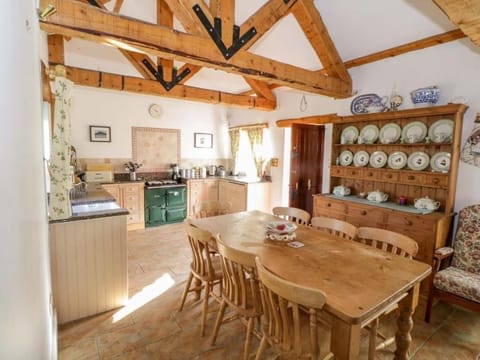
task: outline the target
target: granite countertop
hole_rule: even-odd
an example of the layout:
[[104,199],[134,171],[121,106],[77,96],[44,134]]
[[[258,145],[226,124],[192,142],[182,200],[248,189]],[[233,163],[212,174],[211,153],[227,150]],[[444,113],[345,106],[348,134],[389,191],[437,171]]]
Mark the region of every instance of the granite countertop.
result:
[[[87,188],[87,192],[81,192],[71,199],[72,209],[72,216],[66,219],[54,220],[50,220],[49,223],[53,223],[73,221],[112,216],[125,215],[129,214],[128,210],[119,206],[113,196],[101,187],[101,185],[94,185]],[[74,211],[78,209],[78,213]]]
[[272,182],[270,181],[263,181],[261,178],[255,177],[233,176],[227,176],[223,177],[215,176],[208,176],[205,178],[192,178],[184,179],[185,181],[194,180],[216,179],[230,181],[244,184],[259,183]]

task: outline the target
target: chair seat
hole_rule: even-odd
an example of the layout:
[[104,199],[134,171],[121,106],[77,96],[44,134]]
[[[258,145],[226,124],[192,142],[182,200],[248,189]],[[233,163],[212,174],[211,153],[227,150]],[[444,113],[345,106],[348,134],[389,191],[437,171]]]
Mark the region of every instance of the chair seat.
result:
[[445,291],[476,302],[480,303],[480,275],[466,271],[453,267],[449,267],[438,272],[435,276],[433,281],[434,287],[440,290]]

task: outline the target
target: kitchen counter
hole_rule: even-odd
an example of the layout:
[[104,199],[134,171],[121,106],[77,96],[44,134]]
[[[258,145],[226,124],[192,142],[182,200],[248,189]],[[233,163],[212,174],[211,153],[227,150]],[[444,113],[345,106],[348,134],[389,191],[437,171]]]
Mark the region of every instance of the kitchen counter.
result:
[[124,215],[128,215],[129,211],[126,209],[119,206],[112,195],[102,188],[101,184],[89,184],[86,192],[81,192],[71,200],[72,210],[72,216],[66,219],[54,220],[50,220],[49,223],[56,223],[90,219],[102,217]]
[[264,181],[260,178],[256,177],[232,176],[218,177],[219,176],[209,176],[205,178],[191,178],[183,179],[183,181],[198,180],[204,180],[213,179],[222,180],[244,184],[260,183],[271,182],[269,181]]

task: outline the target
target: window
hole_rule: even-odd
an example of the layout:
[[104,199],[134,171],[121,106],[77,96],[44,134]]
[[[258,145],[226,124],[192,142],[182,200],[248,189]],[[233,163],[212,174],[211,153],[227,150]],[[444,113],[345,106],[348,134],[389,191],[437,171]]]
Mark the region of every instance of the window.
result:
[[[265,169],[265,165],[271,156],[271,141],[269,132],[265,125],[239,128],[238,137],[238,149],[234,161],[234,173],[242,176],[253,177],[261,177]],[[235,152],[232,146],[232,153]],[[252,147],[251,141],[254,143]]]

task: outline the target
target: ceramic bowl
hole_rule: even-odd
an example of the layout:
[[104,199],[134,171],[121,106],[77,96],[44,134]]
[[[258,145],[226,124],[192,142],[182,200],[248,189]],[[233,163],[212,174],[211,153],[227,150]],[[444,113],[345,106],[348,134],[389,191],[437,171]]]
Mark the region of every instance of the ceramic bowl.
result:
[[427,106],[436,104],[438,102],[440,94],[440,90],[435,86],[427,87],[414,90],[410,94],[412,102],[415,106]]

